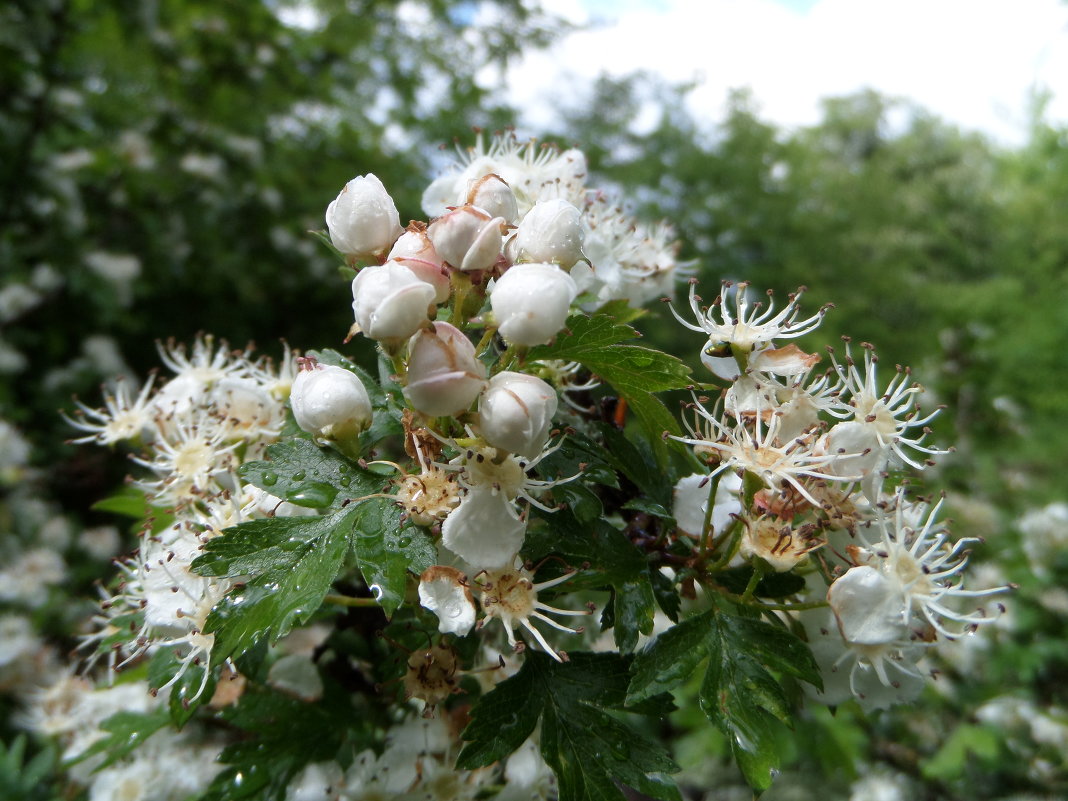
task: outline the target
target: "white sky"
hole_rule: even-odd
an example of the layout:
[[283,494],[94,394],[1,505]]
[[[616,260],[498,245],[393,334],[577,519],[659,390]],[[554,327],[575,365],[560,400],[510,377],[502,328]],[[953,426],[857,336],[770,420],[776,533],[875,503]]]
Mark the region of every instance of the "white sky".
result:
[[890,95],[910,98],[962,128],[980,130],[1004,145],[1025,142],[1033,88],[1040,87],[1054,92],[1047,119],[1068,122],[1068,3],[1057,0],[583,0],[543,0],[548,9],[577,23],[604,23],[568,36],[548,51],[527,56],[506,75],[511,97],[529,116],[520,123],[534,127],[551,126],[560,102],[573,102],[575,85],[604,73],[618,77],[643,68],[674,82],[696,81],[700,84],[690,97],[691,110],[702,121],[722,120],[729,89],[751,87],[763,118],[785,126],[813,124],[820,119],[819,98],[851,93],[868,86]]

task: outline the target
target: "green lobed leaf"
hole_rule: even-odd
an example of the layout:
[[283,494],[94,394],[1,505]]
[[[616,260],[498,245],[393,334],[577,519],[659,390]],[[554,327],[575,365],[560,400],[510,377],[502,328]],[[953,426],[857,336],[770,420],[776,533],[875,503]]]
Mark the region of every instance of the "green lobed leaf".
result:
[[679,613],[681,606],[681,598],[673,580],[661,572],[656,565],[651,563],[648,568],[651,588],[657,604],[665,614],[675,623],[679,622]]
[[613,603],[614,621],[614,638],[618,649],[622,652],[630,652],[636,647],[639,633],[646,635],[652,634],[655,601],[652,588],[646,574],[642,574],[637,580],[623,582],[617,586]]
[[355,509],[351,540],[357,563],[366,583],[388,617],[403,603],[407,589],[408,571],[419,574],[436,562],[437,556],[433,541],[419,526],[405,525],[401,522],[402,510],[389,498],[375,498],[358,504]]
[[568,663],[558,663],[546,654],[529,652],[520,671],[480,699],[473,707],[469,724],[462,736],[467,742],[456,761],[459,769],[477,769],[505,757],[527,738],[541,719],[541,753],[558,778],[561,801],[622,801],[625,797],[616,782],[625,784],[655,798],[674,801],[680,798],[677,788],[667,775],[679,769],[663,748],[640,735],[605,710],[625,708],[630,659],[617,654],[574,653]]
[[567,584],[569,589],[612,587],[613,595],[611,604],[602,620],[602,627],[615,626],[614,636],[618,645],[624,650],[632,650],[637,642],[638,633],[651,633],[655,602],[653,592],[648,580],[648,564],[644,554],[628,540],[623,533],[602,519],[586,520],[577,517],[577,510],[562,509],[552,513],[539,513],[545,524],[528,528],[524,552],[537,560],[554,552],[576,567],[586,563],[592,570],[582,572]]
[[[201,664],[189,664],[183,674],[171,686],[168,704],[171,720],[175,727],[181,729],[195,713],[198,708],[211,699],[215,688],[215,679],[212,671],[205,677],[205,666]],[[149,663],[147,679],[150,687],[157,689],[163,687],[177,675],[182,664],[177,653],[179,647],[161,647],[153,656]]]
[[782,687],[769,670],[775,670],[822,687],[819,671],[809,648],[788,631],[757,619],[725,614],[716,610],[709,610],[681,622],[661,634],[636,656],[627,698],[632,703],[672,689],[686,681],[707,657],[708,663],[699,694],[700,705],[707,717],[726,734],[740,768],[753,789],[759,792],[767,788],[778,765],[777,720],[788,725],[792,723],[788,699]]
[[[763,576],[757,585],[754,593],[755,597],[775,599],[784,598],[800,593],[805,587],[805,578],[792,572],[769,572]],[[722,571],[716,574],[716,581],[721,584],[729,591],[736,594],[742,594],[747,587],[753,572],[753,566],[741,566]]]
[[338,507],[347,501],[380,491],[385,482],[381,476],[358,467],[333,450],[319,447],[307,439],[296,437],[270,445],[266,452],[269,460],[247,462],[240,467],[239,473],[246,481],[282,499],[301,506],[321,509]]
[[640,335],[634,329],[615,320],[610,313],[601,312],[589,316],[579,315],[569,318],[567,334],[559,336],[553,344],[534,347],[528,354],[530,360],[555,359],[579,362],[612,387],[631,407],[650,440],[657,462],[663,465],[667,463],[667,448],[661,436],[663,432],[680,433],[679,425],[663,404],[651,393],[684,388],[690,384],[690,368],[677,358],[653,349],[625,343]]
[[[270,541],[265,554],[248,550],[248,524],[234,528],[205,546],[207,553],[193,562],[193,570],[210,571],[218,568],[209,562],[214,553],[234,544],[244,551],[242,556],[233,558],[227,563],[232,571],[244,565],[253,564],[264,568],[244,585],[231,592],[218,603],[208,617],[205,630],[216,635],[213,651],[220,659],[244,652],[268,636],[272,642],[287,633],[293,626],[307,621],[318,608],[334,580],[350,545],[350,534],[356,507],[349,506],[326,516],[295,518],[277,518],[260,521],[260,529],[269,532]],[[240,543],[227,543],[229,537],[234,537]]]
[[708,654],[712,612],[706,612],[685,620],[660,634],[635,656],[632,678],[626,695],[629,702],[637,702],[661,692],[670,691],[684,682]]
[[287,695],[258,687],[250,687],[235,707],[228,708],[220,714],[226,722],[248,733],[248,738],[225,747],[218,760],[229,767],[218,774],[204,796],[202,801],[237,801],[242,798],[260,801],[284,801],[291,779],[307,764],[334,759],[340,749],[362,724],[346,693],[336,693],[319,703],[306,703]]
[[104,760],[94,767],[94,772],[107,767],[126,756],[138,747],[156,732],[170,724],[170,715],[166,709],[159,709],[149,713],[119,712],[109,717],[100,724],[100,729],[107,734],[95,742],[72,762],[77,763],[97,754],[106,754]]
[[482,696],[473,708],[470,722],[463,732],[463,738],[467,741],[457,760],[457,767],[470,769],[486,766],[505,758],[519,748],[534,730],[545,703],[545,690],[534,669],[527,669],[525,661],[520,671],[499,684],[490,692]]

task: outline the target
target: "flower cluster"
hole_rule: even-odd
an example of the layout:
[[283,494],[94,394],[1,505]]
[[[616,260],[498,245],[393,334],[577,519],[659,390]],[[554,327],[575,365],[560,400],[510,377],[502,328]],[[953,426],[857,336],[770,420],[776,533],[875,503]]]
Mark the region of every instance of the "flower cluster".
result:
[[[674,666],[712,648],[740,649],[711,659],[701,703],[743,752],[770,748],[758,730],[739,732],[732,721],[785,715],[788,701],[768,669],[795,675],[818,702],[880,707],[912,698],[927,683],[922,658],[933,647],[966,636],[995,616],[976,604],[1007,589],[964,587],[971,539],[952,540],[935,504],[910,492],[900,472],[923,470],[948,451],[930,444],[932,412],[920,411],[921,388],[900,366],[886,376],[871,345],[847,343],[825,361],[793,340],[816,332],[829,307],[801,314],[802,289],[782,304],[752,297],[747,283],[727,283],[709,306],[691,283],[686,310],[670,309],[682,326],[703,336],[699,356],[709,380],[696,385],[680,360],[628,341],[636,334],[617,313],[671,291],[680,270],[669,228],[638,226],[605,194],[587,188],[584,155],[500,136],[469,151],[422,196],[427,218],[404,225],[389,191],[373,174],[352,178],[326,210],[327,234],[351,278],[353,324],[345,342],[362,335],[376,346],[378,379],[335,352],[285,353],[280,366],[202,336],[190,348],[160,347],[171,378],[151,377],[138,391],[119,383],[98,409],[78,403],[76,442],[129,446],[139,475],[130,484],[152,510],[84,646],[116,667],[148,665],[154,691],[171,688],[170,715],[238,705],[215,722],[258,725],[257,698],[277,716],[303,720],[311,707],[342,734],[264,769],[288,799],[548,799],[575,789],[547,767],[583,763],[608,798],[622,780],[653,789],[673,764],[666,754],[636,754],[605,709],[639,712],[688,677]],[[94,797],[148,771],[132,760],[92,780]],[[576,725],[605,728],[605,750],[589,755],[574,746]],[[692,391],[680,425],[652,392],[687,388]],[[720,674],[718,660],[742,660],[749,679],[733,683]],[[603,603],[600,625],[566,625],[560,620],[589,616]],[[251,748],[225,749],[222,758],[240,760]],[[620,655],[660,631],[636,657]]]
[[249,519],[308,512],[243,482],[237,471],[242,463],[263,457],[266,446],[278,440],[286,413],[286,401],[296,381],[296,361],[288,347],[279,365],[266,358],[254,359],[250,351],[231,351],[225,342],[216,344],[212,337],[200,337],[190,348],[172,343],[160,347],[161,358],[174,375],[160,384],[152,376],[135,395],[121,384],[114,394],[105,395],[105,407],[97,410],[78,403],[78,416],[68,421],[85,435],[74,441],[113,446],[121,443],[135,449],[130,458],[147,474],[132,484],[145,495],[147,505],[155,511],[139,536],[140,544],[134,555],[120,562],[121,582],[106,596],[96,631],[87,636],[85,645],[119,666],[162,647],[175,649],[179,667],[160,690],[179,680],[191,666],[200,666],[199,694],[207,684],[214,636],[203,632],[210,610],[236,585],[233,580],[201,577],[190,568],[206,542],[227,528]]
[[[723,563],[753,563],[759,571],[811,573],[809,597],[825,595],[830,610],[805,612],[805,623],[815,655],[824,670],[824,691],[815,695],[830,705],[854,696],[866,707],[879,707],[913,698],[925,684],[918,663],[928,646],[955,639],[994,619],[982,608],[960,611],[955,604],[1004,592],[1006,587],[973,591],[962,587],[970,539],[953,542],[937,517],[941,505],[908,500],[904,486],[885,491],[891,471],[907,466],[920,471],[947,451],[924,444],[937,409],[924,415],[914,399],[924,390],[899,366],[885,385],[879,380],[875,350],[864,342],[862,363],[858,364],[848,341],[841,359],[830,349],[830,368],[817,373],[820,356],[780,342],[814,332],[827,309],[801,319],[800,290],[778,311],[769,292],[767,307],[750,299],[748,285],[724,283],[722,291],[707,308],[691,285],[689,303],[695,322],[674,313],[685,327],[707,335],[701,362],[727,386],[711,408],[708,396],[694,396],[688,436],[676,437],[708,464],[708,471],[681,480],[675,489],[675,516],[681,529],[701,543],[714,543],[713,554]],[[743,491],[742,476],[752,481]]]

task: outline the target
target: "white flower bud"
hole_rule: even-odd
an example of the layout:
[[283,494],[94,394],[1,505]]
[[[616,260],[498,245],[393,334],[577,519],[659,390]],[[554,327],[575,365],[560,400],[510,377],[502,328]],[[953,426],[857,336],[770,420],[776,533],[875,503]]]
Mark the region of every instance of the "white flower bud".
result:
[[351,372],[340,367],[319,364],[311,369],[302,369],[294,380],[290,397],[291,406],[296,422],[301,429],[318,437],[329,439],[346,439],[356,435],[370,424],[372,417],[372,406],[368,393],[359,378]]
[[519,261],[552,262],[568,270],[584,257],[582,251],[584,236],[580,210],[568,201],[559,198],[540,201],[533,206],[520,223],[516,234],[515,247]]
[[372,174],[356,177],[347,183],[338,196],[327,208],[326,221],[332,243],[342,253],[357,258],[377,257],[386,252],[402,233],[397,209],[392,199],[379,179]]
[[470,182],[466,203],[484,210],[494,217],[502,217],[508,224],[513,224],[518,220],[519,214],[517,201],[514,193],[506,182],[498,174],[490,173]]
[[543,380],[527,374],[505,371],[493,377],[484,391],[479,403],[480,417],[479,429],[483,438],[492,446],[529,458],[537,458],[547,441],[558,402],[555,390]]
[[495,283],[490,293],[491,306],[502,337],[510,344],[529,346],[548,343],[564,326],[572,302],[578,294],[578,288],[569,275],[554,265],[538,263],[513,265]]
[[365,335],[374,340],[390,340],[407,339],[427,322],[429,308],[434,304],[435,290],[431,285],[421,280],[408,268],[396,262],[388,262],[384,265],[367,267],[359,272],[352,283],[353,307],[356,322]]
[[437,253],[424,227],[414,229],[410,227],[396,242],[387,257],[389,261],[395,261],[409,268],[419,278],[435,288],[435,304],[444,303],[449,297],[451,290],[449,272],[443,267],[443,260]]
[[474,346],[462,332],[448,323],[438,322],[431,328],[420,331],[413,336],[409,345],[409,359],[407,369],[407,385],[403,393],[416,410],[433,417],[457,414],[467,409],[477,397],[485,385],[486,368],[476,357]]
[[439,632],[443,634],[451,633],[462,637],[469,633],[476,620],[476,609],[471,591],[462,572],[453,567],[433,565],[421,574],[418,590],[421,605],[435,613],[439,620]]
[[500,254],[502,245],[501,226],[506,223],[502,217],[492,217],[484,211],[473,206],[465,205],[452,210],[433,221],[428,228],[428,234],[438,254],[453,268],[466,272],[493,268]]

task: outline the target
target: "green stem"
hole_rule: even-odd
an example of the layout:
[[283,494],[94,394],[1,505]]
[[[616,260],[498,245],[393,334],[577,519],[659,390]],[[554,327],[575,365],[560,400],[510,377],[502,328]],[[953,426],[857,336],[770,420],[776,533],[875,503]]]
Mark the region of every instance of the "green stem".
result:
[[766,572],[766,568],[763,562],[757,561],[753,568],[753,572],[741,597],[748,602],[752,600],[757,587],[764,576]]
[[718,473],[709,481],[709,489],[704,518],[701,532],[700,547],[698,558],[699,562],[703,562],[708,548],[709,540],[713,535],[711,528],[711,521],[714,509],[715,498],[719,483],[722,473]]
[[747,600],[742,596],[720,590],[720,594],[726,599],[738,604],[754,607],[762,610],[779,611],[801,611],[820,608],[824,608],[828,606],[828,602],[824,600],[789,604],[767,603],[751,598]]
[[379,607],[380,605],[376,599],[369,597],[354,597],[337,594],[329,594],[324,597],[324,602],[347,607]]
[[730,528],[725,532],[725,536],[729,535],[730,540],[728,546],[720,557],[705,569],[709,572],[715,572],[726,566],[734,556],[740,546],[742,522],[740,519],[736,519]]
[[497,329],[496,326],[487,326],[483,335],[476,347],[476,356],[481,357],[491,345],[495,333]]

